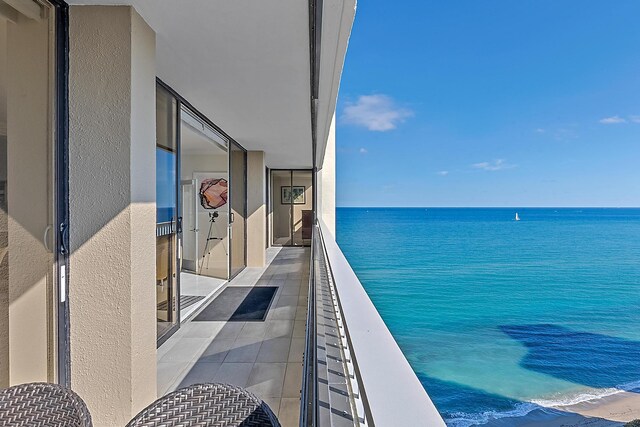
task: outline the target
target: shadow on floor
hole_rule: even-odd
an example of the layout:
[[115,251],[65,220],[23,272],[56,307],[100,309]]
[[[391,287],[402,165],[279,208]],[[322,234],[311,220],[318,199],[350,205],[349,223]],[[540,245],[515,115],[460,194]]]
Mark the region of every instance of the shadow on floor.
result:
[[[533,324],[531,325],[507,325],[499,327],[504,333],[523,344],[529,351],[519,364],[524,368],[578,384],[599,388],[618,387],[640,379],[640,342],[605,335],[574,331],[566,327],[550,324]],[[640,392],[640,389],[627,391]]]

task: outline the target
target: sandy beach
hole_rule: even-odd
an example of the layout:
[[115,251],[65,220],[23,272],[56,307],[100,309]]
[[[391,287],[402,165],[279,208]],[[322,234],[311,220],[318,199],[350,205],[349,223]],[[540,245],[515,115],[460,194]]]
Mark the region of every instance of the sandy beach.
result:
[[640,394],[632,392],[622,392],[617,394],[594,400],[572,405],[553,408],[542,408],[533,411],[525,417],[519,418],[504,418],[491,423],[488,425],[499,427],[507,426],[520,427],[616,427],[623,426],[626,422],[636,419],[640,419]]

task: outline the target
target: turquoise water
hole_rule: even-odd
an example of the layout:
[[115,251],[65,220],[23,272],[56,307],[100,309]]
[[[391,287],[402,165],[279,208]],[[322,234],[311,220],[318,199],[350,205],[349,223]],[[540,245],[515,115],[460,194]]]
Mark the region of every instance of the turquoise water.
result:
[[[339,208],[337,212],[337,241],[424,386],[449,425],[464,426],[488,423],[505,416],[523,416],[533,409],[609,395],[623,389],[639,391],[640,381],[640,209],[559,209]],[[512,220],[517,210],[522,221]]]

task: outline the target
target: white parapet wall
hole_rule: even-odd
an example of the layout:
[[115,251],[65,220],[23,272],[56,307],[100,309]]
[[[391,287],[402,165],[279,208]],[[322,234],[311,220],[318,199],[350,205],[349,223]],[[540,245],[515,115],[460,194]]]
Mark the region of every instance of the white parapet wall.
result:
[[318,217],[322,219],[330,232],[335,236],[336,218],[336,152],[335,148],[336,144],[335,113],[334,114],[331,123],[323,159],[322,167],[318,172],[317,178],[318,192],[318,203],[317,207],[318,211]]
[[332,233],[324,222],[320,220],[320,226],[328,263],[332,274],[349,340],[350,348],[358,370],[361,386],[364,390],[370,420],[377,426],[415,426],[444,427],[445,423],[367,294],[336,242]]

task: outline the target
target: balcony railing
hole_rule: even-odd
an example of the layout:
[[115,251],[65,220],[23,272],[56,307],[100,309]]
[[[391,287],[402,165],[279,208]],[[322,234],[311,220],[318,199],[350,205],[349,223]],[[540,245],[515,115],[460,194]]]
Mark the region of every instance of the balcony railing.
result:
[[321,427],[338,425],[381,426],[411,425],[444,426],[444,422],[421,384],[326,226],[322,222],[314,227],[309,292],[309,302],[301,411],[301,426]]

